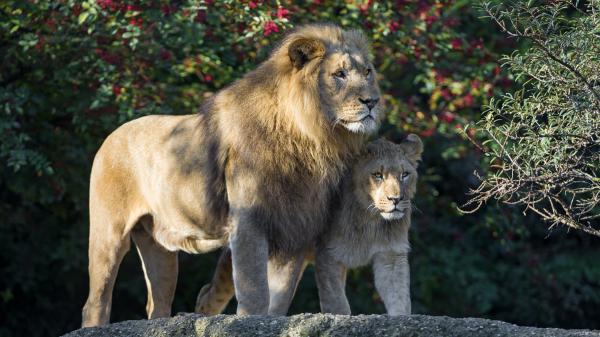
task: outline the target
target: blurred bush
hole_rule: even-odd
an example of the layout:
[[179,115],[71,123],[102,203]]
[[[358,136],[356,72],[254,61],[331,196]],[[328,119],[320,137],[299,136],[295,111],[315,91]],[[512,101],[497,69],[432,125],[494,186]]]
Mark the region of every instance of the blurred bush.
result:
[[[87,295],[87,191],[91,161],[102,140],[122,122],[147,114],[193,114],[206,95],[234,81],[259,63],[286,30],[301,23],[331,21],[349,28],[362,28],[371,39],[388,115],[380,134],[396,141],[408,132],[418,132],[427,144],[417,201],[420,211],[414,215],[412,267],[413,307],[416,313],[490,317],[530,325],[600,328],[600,274],[598,240],[570,233],[548,233],[537,218],[525,217],[516,209],[491,205],[470,216],[462,216],[455,207],[466,201],[465,191],[478,184],[471,172],[482,169],[482,154],[460,135],[465,125],[477,120],[488,98],[511,89],[512,80],[495,61],[519,46],[503,37],[490,22],[477,18],[482,14],[465,0],[399,0],[394,2],[356,1],[142,1],[8,0],[0,3],[0,154],[0,336],[25,335],[57,335],[79,327],[81,308]],[[134,252],[129,254],[123,263],[114,294],[112,321],[143,318],[146,295],[142,272]],[[218,253],[200,256],[180,255],[180,277],[173,312],[192,310],[198,288],[209,280]],[[347,291],[354,313],[384,312],[367,268],[350,274]],[[319,311],[312,270],[307,271],[293,305],[292,313]]]

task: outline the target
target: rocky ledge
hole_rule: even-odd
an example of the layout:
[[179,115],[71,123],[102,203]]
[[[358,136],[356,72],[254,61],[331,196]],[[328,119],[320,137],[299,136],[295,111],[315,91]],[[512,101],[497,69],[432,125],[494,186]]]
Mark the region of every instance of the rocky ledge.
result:
[[344,316],[324,314],[304,314],[287,317],[249,316],[245,317],[222,315],[208,317],[194,314],[186,314],[171,318],[121,322],[101,327],[79,329],[63,336],[74,337],[104,337],[113,336],[142,337],[191,336],[224,337],[228,336],[253,337],[290,337],[337,336],[341,337],[360,336],[381,337],[385,336],[428,337],[517,337],[521,336],[592,337],[600,337],[600,331],[578,330],[567,330],[548,328],[523,327],[499,321],[474,318],[454,318],[439,316],[414,315],[399,317],[392,317],[385,315],[370,315]]

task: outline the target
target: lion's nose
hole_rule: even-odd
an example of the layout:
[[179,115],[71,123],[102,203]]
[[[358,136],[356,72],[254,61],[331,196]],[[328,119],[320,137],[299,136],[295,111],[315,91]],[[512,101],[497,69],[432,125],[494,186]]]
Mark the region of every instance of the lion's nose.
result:
[[359,98],[359,101],[367,106],[369,109],[370,110],[374,107],[375,107],[379,100],[379,98],[370,98],[362,99],[364,98]]
[[395,204],[393,205],[397,205],[400,201],[402,199],[398,196],[388,196],[387,198],[388,200],[393,202]]

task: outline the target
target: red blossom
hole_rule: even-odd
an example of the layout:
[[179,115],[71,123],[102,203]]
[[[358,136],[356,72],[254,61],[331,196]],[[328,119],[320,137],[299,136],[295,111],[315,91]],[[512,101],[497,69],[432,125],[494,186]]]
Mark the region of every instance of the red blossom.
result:
[[390,31],[393,32],[397,31],[400,27],[400,23],[397,21],[390,21],[387,25]]
[[426,1],[420,0],[417,9],[417,15],[421,16],[425,16],[429,10],[430,9],[430,5]]
[[114,84],[112,88],[112,93],[113,91],[114,96],[118,97],[121,93],[122,91],[122,87],[117,84]]
[[137,11],[141,11],[141,7],[136,5],[135,5],[130,4],[123,7],[123,11],[126,12]]
[[266,21],[263,26],[264,32],[264,36],[267,36],[271,34],[271,33],[275,33],[279,32],[279,29],[276,23],[272,21]]
[[168,16],[176,12],[177,10],[177,6],[175,5],[163,5],[161,8],[161,13],[162,11],[163,15]]
[[199,10],[197,14],[197,15],[194,20],[197,22],[202,23],[204,23],[206,20],[206,11],[204,10]]
[[160,57],[162,60],[167,61],[171,59],[172,58],[172,54],[169,50],[163,49],[161,49],[160,53]]
[[426,26],[431,26],[436,20],[437,22],[438,17],[434,15],[429,15],[425,17],[425,23],[428,25]]
[[359,9],[362,13],[366,15],[370,7],[373,3],[373,0],[368,0],[367,2],[361,5],[359,5]]
[[249,1],[248,3],[248,7],[251,9],[253,9],[257,7],[258,6],[256,2],[252,1]]
[[465,107],[469,107],[473,105],[474,101],[473,97],[471,93],[467,93],[463,98],[463,102],[465,106]]
[[457,50],[461,49],[463,44],[461,39],[457,38],[455,38],[451,41],[451,45],[452,49]]
[[211,82],[213,81],[213,77],[209,74],[205,74],[203,78],[205,82]]
[[290,11],[282,7],[279,7],[277,10],[277,17],[280,19],[286,18],[286,17],[290,12]]
[[500,74],[501,70],[499,66],[496,66],[493,71],[493,74],[496,76]]
[[403,7],[409,4],[409,0],[397,0],[396,3],[397,10],[398,9],[404,9],[401,7]]
[[440,120],[445,123],[450,123],[455,119],[455,115],[453,113],[446,111],[445,111],[440,114]]
[[143,25],[143,21],[144,22],[143,18],[132,18],[129,20],[129,24],[135,26],[139,27],[140,29]]
[[421,49],[419,47],[415,46],[413,49],[413,53],[415,57],[415,58],[419,59],[421,57],[422,53]]
[[46,44],[45,37],[38,34],[38,41],[35,46],[34,48],[38,51],[40,51],[44,48],[45,44]]
[[441,90],[441,96],[447,101],[451,100],[452,96],[452,95],[448,89],[446,88],[445,88]]
[[119,65],[121,61],[120,57],[116,55],[102,49],[96,47],[95,51],[96,55],[105,62],[114,65]]
[[423,137],[431,137],[435,132],[435,128],[431,128],[420,132],[420,135]]
[[483,39],[481,38],[479,38],[479,39],[471,41],[471,43],[470,44],[473,49],[482,49],[484,45]]
[[81,6],[77,4],[72,7],[72,13],[74,17],[78,17],[82,10],[82,8]]
[[50,31],[55,31],[56,27],[56,25],[55,21],[51,18],[50,18],[46,20],[44,24]]
[[460,20],[456,17],[449,17],[444,20],[444,25],[448,27],[452,27],[457,26],[460,22]]
[[436,83],[441,84],[443,84],[445,82],[446,78],[442,73],[441,71],[435,71],[435,77]]
[[116,1],[110,0],[97,0],[97,3],[101,8],[106,10],[107,9],[111,11],[116,11],[122,8],[122,4]]

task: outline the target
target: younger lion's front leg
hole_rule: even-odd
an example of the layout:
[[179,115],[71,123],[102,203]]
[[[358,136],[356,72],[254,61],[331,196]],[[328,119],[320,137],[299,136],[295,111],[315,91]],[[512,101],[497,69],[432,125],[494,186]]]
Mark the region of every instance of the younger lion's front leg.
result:
[[411,311],[410,286],[410,275],[408,257],[408,253],[379,253],[374,256],[373,268],[376,288],[383,300],[388,314],[391,315],[409,315]]
[[230,237],[230,245],[232,257],[233,275],[233,279],[235,290],[235,294],[238,302],[237,315],[267,315],[269,307],[269,290],[267,276],[268,248],[268,242],[266,234],[259,227],[255,219],[237,214],[231,217],[232,225],[233,230]]
[[328,313],[350,315],[351,311],[345,292],[346,268],[343,264],[336,260],[324,250],[318,250],[315,259],[316,276],[321,310],[324,313]]

